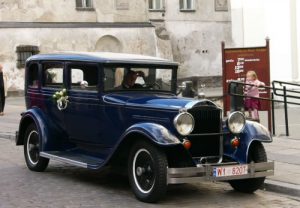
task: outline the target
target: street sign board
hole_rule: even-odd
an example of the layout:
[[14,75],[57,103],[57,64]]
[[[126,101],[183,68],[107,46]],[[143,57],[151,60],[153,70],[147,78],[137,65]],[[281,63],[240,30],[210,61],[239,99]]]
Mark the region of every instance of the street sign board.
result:
[[[257,73],[258,79],[266,84],[266,86],[270,86],[270,73],[269,50],[269,41],[267,38],[266,42],[266,46],[259,47],[237,48],[225,48],[225,44],[226,43],[222,42],[223,76],[223,93],[224,113],[230,111],[230,97],[228,94],[228,84],[231,80],[245,82],[246,77],[246,73],[251,70],[255,71]],[[270,112],[270,101],[261,101],[261,110]],[[262,90],[259,97],[270,98],[270,94],[269,90]]]

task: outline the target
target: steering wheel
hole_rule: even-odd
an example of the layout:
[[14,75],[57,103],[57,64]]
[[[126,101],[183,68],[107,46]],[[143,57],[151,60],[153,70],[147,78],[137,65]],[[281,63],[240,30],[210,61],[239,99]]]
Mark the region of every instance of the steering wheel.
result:
[[156,89],[161,89],[161,86],[156,82],[152,83],[145,83],[143,86],[143,88]]

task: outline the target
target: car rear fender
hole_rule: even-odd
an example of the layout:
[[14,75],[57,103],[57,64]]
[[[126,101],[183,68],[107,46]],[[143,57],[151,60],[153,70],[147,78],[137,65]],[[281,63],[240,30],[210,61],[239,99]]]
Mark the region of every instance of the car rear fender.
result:
[[19,128],[18,135],[16,138],[16,145],[24,145],[25,134],[26,132],[27,127],[33,123],[35,124],[39,132],[42,145],[42,150],[43,148],[45,143],[47,143],[48,139],[48,132],[47,125],[45,120],[46,120],[44,116],[42,111],[38,108],[32,108],[21,114],[22,116],[19,124]]
[[125,132],[122,137],[122,140],[130,135],[130,134],[135,133],[141,134],[145,137],[153,142],[158,145],[164,145],[162,146],[171,145],[176,145],[181,143],[180,140],[165,127],[159,124],[151,123],[137,123],[128,128]]
[[236,149],[232,148],[231,146],[231,142],[230,142],[234,135],[230,134],[225,137],[224,142],[224,154],[232,159],[241,163],[247,163],[247,160],[250,147],[253,142],[264,142],[269,143],[273,141],[270,133],[267,128],[266,128],[262,125],[260,123],[249,121],[247,121],[245,127],[245,128],[242,133],[238,135],[240,139],[240,146]]
[[18,135],[16,138],[16,145],[23,145],[24,143],[25,136],[26,130],[29,125],[33,123],[35,124],[39,132],[40,138],[40,142],[41,146],[40,151],[43,151],[58,150],[58,147],[62,147],[61,143],[64,143],[64,139],[66,139],[66,135],[60,130],[56,127],[54,122],[49,121],[46,117],[41,109],[37,108],[32,108],[21,114],[23,115],[20,121]]

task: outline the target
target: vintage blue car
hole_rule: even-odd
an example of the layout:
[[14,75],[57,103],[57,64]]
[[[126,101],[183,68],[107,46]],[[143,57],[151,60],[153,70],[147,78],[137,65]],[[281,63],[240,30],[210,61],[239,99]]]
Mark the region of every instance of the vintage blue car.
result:
[[25,87],[26,111],[22,114],[16,138],[16,145],[24,145],[24,153],[26,164],[31,171],[43,171],[48,167],[49,159],[59,161],[94,170],[98,170],[108,166],[117,166],[125,169],[128,174],[130,184],[135,195],[140,200],[146,202],[155,202],[165,195],[168,184],[193,183],[203,180],[218,181],[228,181],[235,190],[251,193],[258,189],[264,182],[265,177],[274,174],[274,162],[268,162],[262,142],[272,142],[272,138],[269,132],[265,127],[258,123],[245,120],[244,115],[240,112],[232,112],[227,118],[223,118],[222,110],[214,103],[206,99],[194,99],[177,97],[177,74],[178,64],[164,59],[140,55],[109,53],[77,53],[70,52],[30,56],[26,63],[25,76]]

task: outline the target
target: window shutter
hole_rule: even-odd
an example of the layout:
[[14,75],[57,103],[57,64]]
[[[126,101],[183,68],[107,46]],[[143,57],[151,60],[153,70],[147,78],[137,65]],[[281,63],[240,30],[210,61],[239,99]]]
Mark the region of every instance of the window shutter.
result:
[[187,2],[186,9],[192,9],[193,5],[192,7],[192,0],[186,0]]
[[153,9],[153,0],[148,0],[149,5],[149,9]]
[[180,8],[180,9],[184,9],[184,0],[179,0]]
[[82,0],[76,0],[76,7],[79,8],[83,7]]
[[86,7],[91,8],[92,8],[92,0],[86,0]]
[[39,48],[37,46],[25,45],[21,45],[16,47],[17,57],[17,68],[23,68],[25,65],[26,60],[31,56],[39,53]]
[[161,9],[162,8],[161,5],[161,0],[156,0],[156,5],[155,9]]

